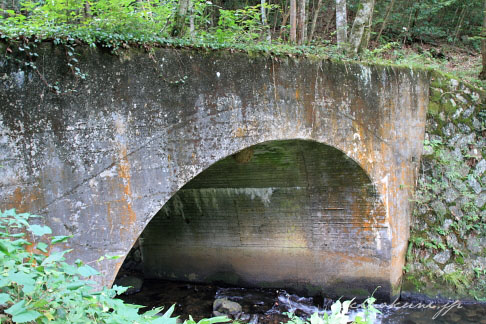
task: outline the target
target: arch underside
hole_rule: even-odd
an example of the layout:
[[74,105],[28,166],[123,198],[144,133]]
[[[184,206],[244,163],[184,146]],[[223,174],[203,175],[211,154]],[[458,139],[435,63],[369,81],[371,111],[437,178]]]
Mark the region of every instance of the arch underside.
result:
[[250,147],[215,163],[181,188],[164,206],[146,227],[140,239],[145,277],[202,282],[217,282],[235,285],[284,288],[311,294],[320,293],[339,296],[341,288],[347,291],[351,285],[356,295],[365,296],[373,291],[377,285],[386,286],[391,252],[391,242],[385,209],[373,183],[359,165],[339,150],[313,141],[292,140],[267,142]]

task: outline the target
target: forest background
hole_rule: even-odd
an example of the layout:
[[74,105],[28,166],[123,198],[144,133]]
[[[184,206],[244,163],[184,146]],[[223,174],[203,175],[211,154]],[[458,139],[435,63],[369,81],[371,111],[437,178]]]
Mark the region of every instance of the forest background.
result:
[[243,1],[231,0],[80,0],[2,0],[0,10],[0,38],[19,42],[25,45],[36,41],[49,40],[66,43],[84,42],[92,46],[101,45],[115,49],[133,46],[155,46],[159,44],[178,46],[190,46],[264,51],[273,54],[320,54],[339,58],[390,62],[409,65],[430,67],[455,74],[462,79],[472,82],[481,87],[486,76],[486,41],[486,0],[247,0]]

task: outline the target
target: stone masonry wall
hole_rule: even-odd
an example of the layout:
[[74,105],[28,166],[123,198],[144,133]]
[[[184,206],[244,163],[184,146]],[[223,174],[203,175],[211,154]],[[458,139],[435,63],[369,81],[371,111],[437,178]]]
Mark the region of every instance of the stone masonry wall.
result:
[[424,150],[416,194],[404,280],[401,297],[421,296],[440,298],[485,299],[486,293],[486,126],[485,94],[456,80],[437,74],[433,76],[430,91],[430,101],[427,120]]

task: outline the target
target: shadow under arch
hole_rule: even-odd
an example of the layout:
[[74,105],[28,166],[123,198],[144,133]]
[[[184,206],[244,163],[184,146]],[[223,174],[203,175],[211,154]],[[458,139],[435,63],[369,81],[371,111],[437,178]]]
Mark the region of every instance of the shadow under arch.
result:
[[367,297],[378,285],[387,286],[391,247],[385,209],[375,186],[365,171],[352,159],[336,148],[311,140],[294,139],[268,141],[251,146],[216,162],[201,172],[176,192],[146,226],[136,247],[141,251],[141,257],[137,262],[130,253],[121,272],[131,267],[143,272],[145,277],[196,282],[219,283],[243,286],[284,288],[310,295],[320,293],[338,297],[342,295]]

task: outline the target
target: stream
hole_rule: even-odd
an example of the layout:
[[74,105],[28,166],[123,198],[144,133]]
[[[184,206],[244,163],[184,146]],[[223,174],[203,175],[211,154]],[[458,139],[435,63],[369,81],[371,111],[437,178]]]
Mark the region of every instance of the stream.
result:
[[[187,319],[190,314],[196,321],[212,316],[213,305],[214,299],[223,298],[239,303],[242,307],[242,313],[238,321],[253,324],[274,324],[285,323],[289,318],[283,313],[292,312],[298,316],[304,318],[316,312],[324,313],[334,301],[324,298],[303,297],[288,293],[284,290],[271,289],[221,287],[212,285],[153,280],[145,280],[142,290],[136,294],[120,296],[126,302],[146,306],[145,311],[154,307],[163,306],[165,310],[175,303],[176,307],[174,315],[178,315],[183,319]],[[446,305],[435,305],[434,309],[424,307],[420,308],[419,304],[404,305],[404,303],[396,304],[376,304],[375,307],[382,313],[377,315],[374,323],[419,324],[431,323],[444,324],[448,323],[475,324],[486,324],[486,305],[462,305],[457,303]],[[361,308],[353,307],[350,311],[350,319],[362,313]]]

